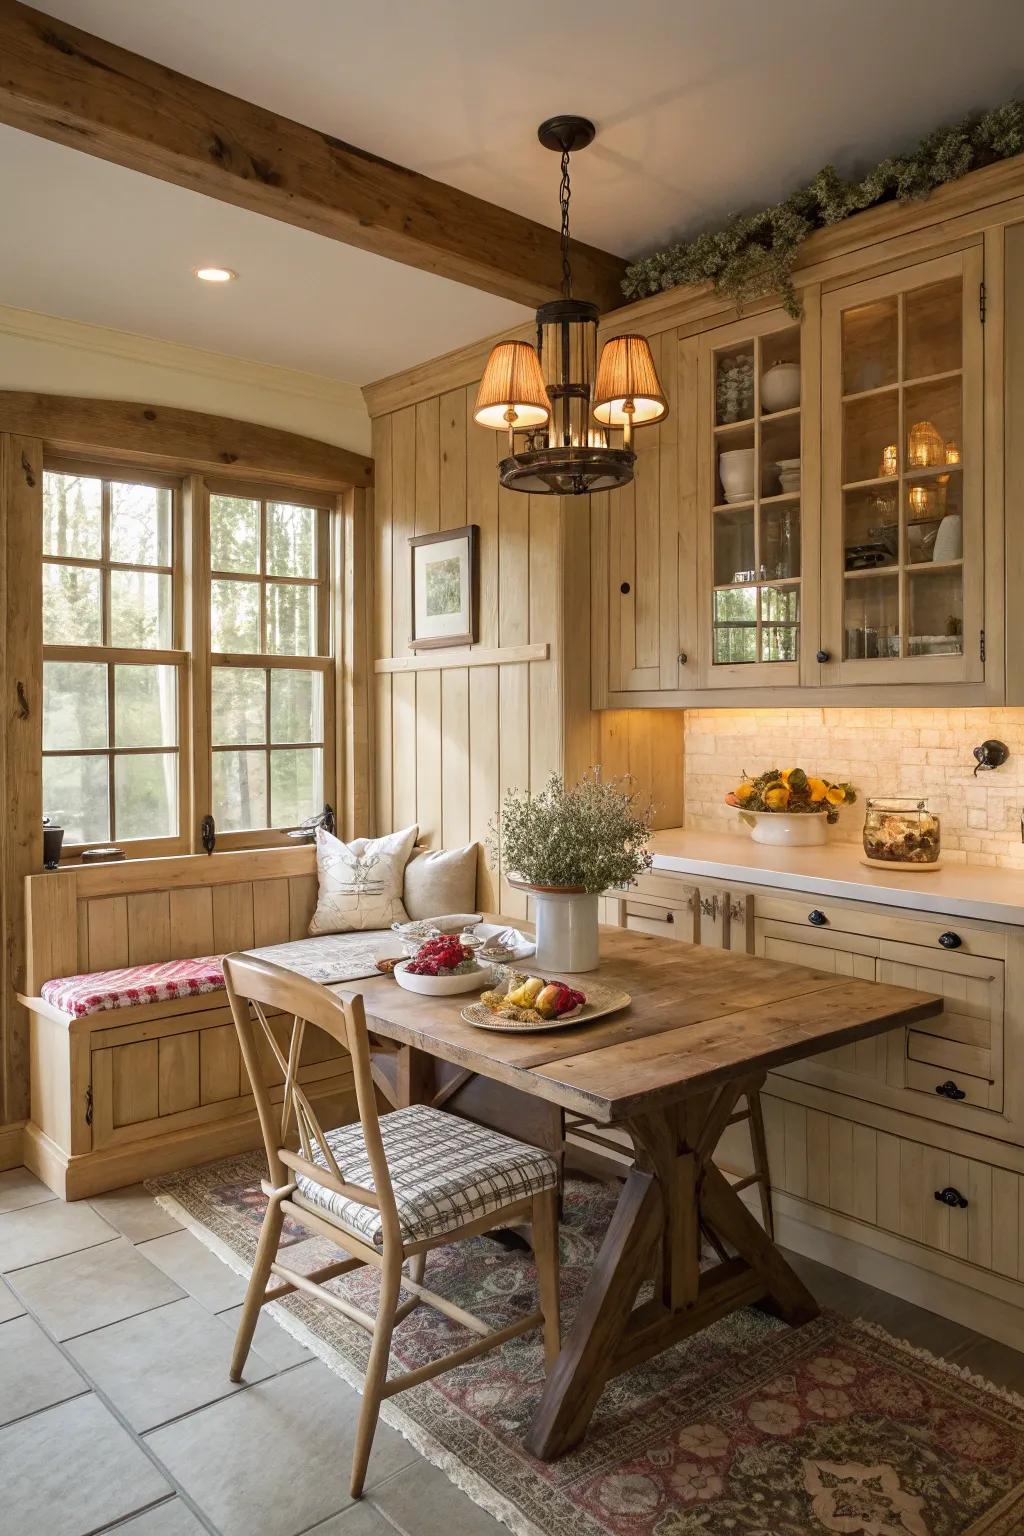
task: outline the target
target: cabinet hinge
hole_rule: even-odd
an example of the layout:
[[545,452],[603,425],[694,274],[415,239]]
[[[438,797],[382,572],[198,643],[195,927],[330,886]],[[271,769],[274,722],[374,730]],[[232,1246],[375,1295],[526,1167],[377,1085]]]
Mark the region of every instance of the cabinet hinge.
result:
[[983,663],[986,659],[986,641],[985,630],[982,628],[979,633],[979,651],[980,659]]
[[985,281],[981,281],[979,285],[979,310],[981,323],[984,324],[986,320],[987,306],[987,298]]
[[86,1106],[85,1115],[85,1123],[91,1126],[93,1122],[93,1091],[91,1085],[86,1088],[85,1095]]

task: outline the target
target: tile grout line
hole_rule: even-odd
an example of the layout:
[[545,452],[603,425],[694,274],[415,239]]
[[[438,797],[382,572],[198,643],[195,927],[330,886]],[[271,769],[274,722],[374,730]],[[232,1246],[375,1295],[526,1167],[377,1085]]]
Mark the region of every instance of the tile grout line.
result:
[[[123,1414],[89,1374],[54,1335],[41,1318],[26,1304],[26,1312],[84,1382],[87,1388],[127,1434],[169,1485],[172,1495],[176,1494],[211,1536],[222,1536],[218,1530],[152,1449],[127,1421]],[[125,1520],[167,1500],[161,1498],[126,1514]],[[86,1394],[81,1393],[63,1401],[76,1401]],[[104,1528],[93,1528],[86,1536],[96,1536],[96,1532]],[[28,1415],[18,1422],[25,1423]],[[51,1409],[62,1405],[53,1404]]]

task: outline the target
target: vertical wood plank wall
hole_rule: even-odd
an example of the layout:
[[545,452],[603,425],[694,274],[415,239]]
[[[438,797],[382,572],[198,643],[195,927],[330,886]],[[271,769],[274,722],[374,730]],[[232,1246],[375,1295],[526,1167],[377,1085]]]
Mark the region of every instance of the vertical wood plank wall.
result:
[[[475,383],[439,393],[374,418],[373,453],[376,467],[373,538],[375,659],[410,655],[411,536],[476,523],[480,529],[479,648],[491,650],[541,643],[549,645],[549,658],[374,674],[375,820],[378,832],[418,823],[422,841],[433,847],[486,843],[489,824],[508,788],[539,790],[552,771],[572,782],[593,763],[615,773],[633,772],[657,805],[659,826],[682,823],[682,715],[668,710],[593,712],[590,706],[590,500],[527,495],[500,489],[495,466],[506,450],[503,436],[479,428],[472,420]],[[525,917],[525,897],[510,887],[484,845],[481,854],[478,899],[482,906]]]

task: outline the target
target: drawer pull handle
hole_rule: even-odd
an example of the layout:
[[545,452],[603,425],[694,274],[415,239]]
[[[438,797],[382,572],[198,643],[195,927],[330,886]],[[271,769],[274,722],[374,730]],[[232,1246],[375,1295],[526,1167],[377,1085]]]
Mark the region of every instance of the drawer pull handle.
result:
[[966,1098],[966,1092],[957,1086],[958,1085],[951,1079],[935,1087],[935,1093],[952,1101],[961,1101]]
[[808,921],[815,926],[824,926],[828,924],[828,919],[824,913],[818,909],[814,909],[808,915]]
[[965,1209],[968,1205],[968,1199],[952,1186],[948,1186],[944,1189],[935,1191],[934,1199],[952,1208]]
[[938,942],[941,946],[947,949],[954,950],[960,948],[963,942],[960,936],[952,931],[947,931],[939,935]]
[[674,924],[674,914],[670,911],[665,914],[665,922],[668,924]]
[[816,661],[820,664],[827,664],[831,659],[831,652],[823,648],[816,651]]

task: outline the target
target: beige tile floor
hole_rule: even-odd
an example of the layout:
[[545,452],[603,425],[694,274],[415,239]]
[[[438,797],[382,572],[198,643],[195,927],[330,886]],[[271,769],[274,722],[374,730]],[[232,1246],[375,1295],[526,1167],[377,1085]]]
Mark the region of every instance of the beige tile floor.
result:
[[[260,1321],[244,1384],[230,1385],[226,1368],[243,1289],[239,1279],[137,1187],[69,1206],[58,1201],[24,1169],[0,1174],[0,1527],[7,1536],[250,1536],[467,1536],[497,1536],[503,1529],[385,1425],[378,1430],[364,1499],[354,1505],[347,1494],[347,1474],[358,1399],[355,1393],[266,1316]],[[1024,1391],[1024,1355],[806,1259],[796,1263],[822,1303],[880,1323],[894,1333],[1005,1385]]]

